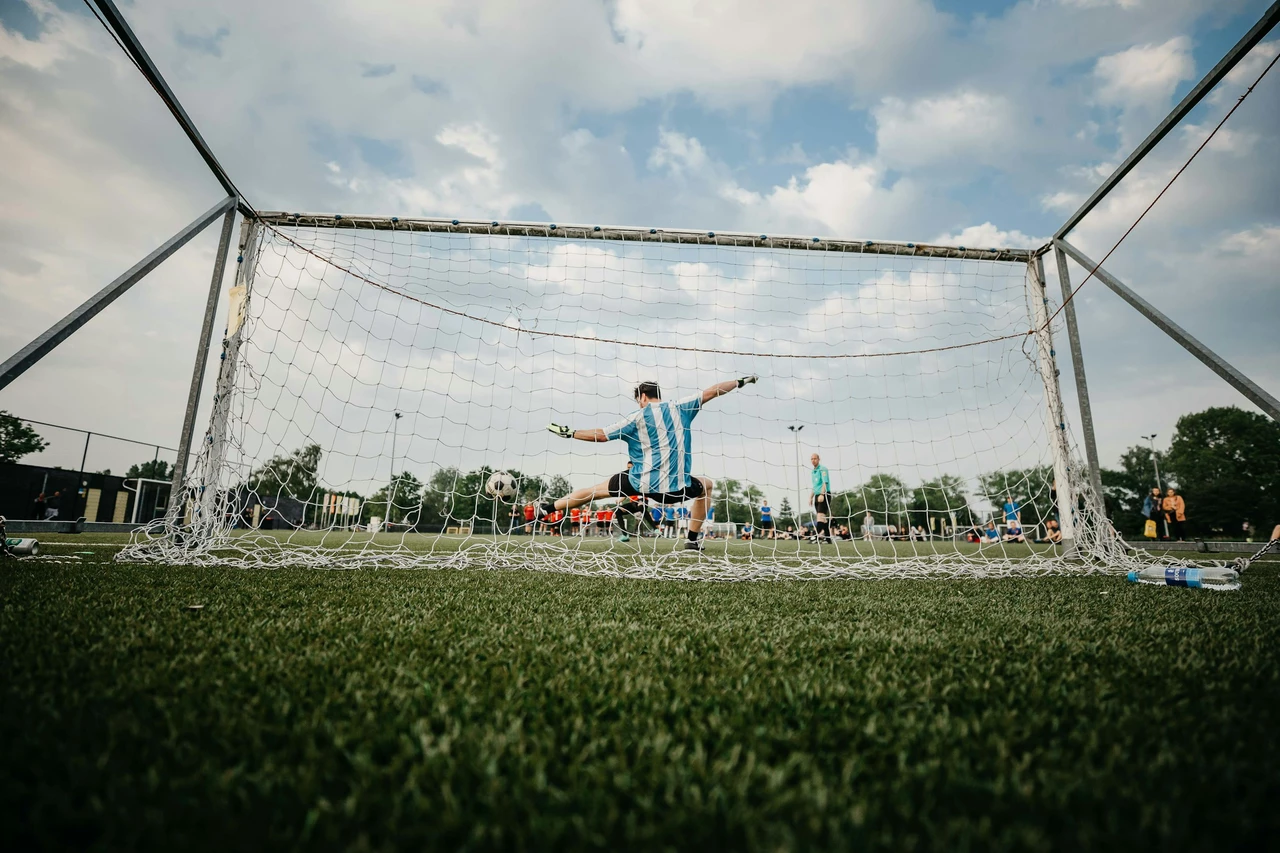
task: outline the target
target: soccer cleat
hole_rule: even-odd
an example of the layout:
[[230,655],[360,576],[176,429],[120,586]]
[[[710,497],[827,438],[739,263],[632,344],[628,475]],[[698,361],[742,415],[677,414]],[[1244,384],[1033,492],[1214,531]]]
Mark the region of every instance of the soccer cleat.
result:
[[703,543],[701,539],[697,540],[686,540],[683,545],[683,551],[693,551],[699,553],[703,553],[704,551]]
[[624,543],[629,542],[631,537],[627,533],[623,532],[618,537],[618,541]]

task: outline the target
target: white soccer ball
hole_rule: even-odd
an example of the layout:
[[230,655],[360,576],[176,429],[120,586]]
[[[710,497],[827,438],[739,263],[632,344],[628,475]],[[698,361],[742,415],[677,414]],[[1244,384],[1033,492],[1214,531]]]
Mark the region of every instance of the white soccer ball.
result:
[[517,485],[512,475],[504,471],[492,473],[486,484],[486,494],[508,503],[515,497],[517,490]]

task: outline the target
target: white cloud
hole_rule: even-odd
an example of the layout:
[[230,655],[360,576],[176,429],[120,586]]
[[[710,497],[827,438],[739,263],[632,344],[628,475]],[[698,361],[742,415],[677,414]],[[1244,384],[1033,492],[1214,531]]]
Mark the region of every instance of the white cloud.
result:
[[1117,7],[1123,9],[1136,9],[1142,5],[1143,0],[1058,0],[1065,6],[1088,9],[1099,8]]
[[922,98],[909,103],[897,98],[885,98],[873,111],[877,126],[877,147],[882,159],[892,167],[906,168],[946,163],[968,166],[997,163],[1019,142],[1019,111],[1009,99],[999,94],[966,90],[939,96]]
[[1101,103],[1121,106],[1136,105],[1141,106],[1162,105],[1169,101],[1178,84],[1194,77],[1195,68],[1191,53],[1190,38],[1179,36],[1160,44],[1144,44],[1098,59],[1094,72],[1097,83],[1096,99]]
[[1280,51],[1280,38],[1269,41],[1260,42],[1224,77],[1223,82],[1230,86],[1245,86],[1252,85],[1269,63]]
[[969,226],[958,232],[943,234],[930,242],[942,245],[961,246],[972,248],[1036,248],[1047,242],[1046,238],[1031,237],[1016,229],[1002,230],[990,222],[986,222],[980,225]]
[[688,171],[698,171],[707,167],[709,160],[706,150],[698,139],[664,128],[659,129],[659,144],[653,148],[648,159],[648,165],[651,169],[660,170],[664,169],[678,176]]

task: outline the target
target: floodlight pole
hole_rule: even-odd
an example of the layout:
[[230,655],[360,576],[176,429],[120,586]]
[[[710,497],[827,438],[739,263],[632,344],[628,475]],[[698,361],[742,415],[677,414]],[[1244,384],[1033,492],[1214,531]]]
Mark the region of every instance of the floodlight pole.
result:
[[201,329],[178,448],[178,453],[173,472],[170,499],[181,493],[191,446],[193,441],[200,394],[207,364],[218,300],[224,275],[237,210],[233,207],[227,211],[224,217]]
[[1089,470],[1089,480],[1100,507],[1104,504],[1100,472],[1100,466],[1096,443],[1093,421],[1075,307],[1072,295],[1067,259],[1061,248],[1054,248],[1062,296],[1073,369],[1081,418],[1081,424]]
[[797,468],[797,506],[794,514],[797,525],[801,525],[801,511],[800,504],[803,498],[802,477],[803,470],[800,461],[799,434],[805,425],[792,425],[787,427],[793,434],[795,446],[795,452]]
[[1064,239],[1055,238],[1054,245],[1086,269],[1091,270],[1094,276],[1137,310],[1175,341],[1221,377],[1276,421],[1280,421],[1280,401],[1267,392],[1129,288],[1117,278]]
[[390,525],[391,521],[390,517],[396,494],[397,488],[397,483],[395,475],[396,451],[396,446],[398,434],[398,424],[403,415],[398,411],[393,412],[393,440],[391,466],[391,479],[390,490],[387,508],[387,524]]

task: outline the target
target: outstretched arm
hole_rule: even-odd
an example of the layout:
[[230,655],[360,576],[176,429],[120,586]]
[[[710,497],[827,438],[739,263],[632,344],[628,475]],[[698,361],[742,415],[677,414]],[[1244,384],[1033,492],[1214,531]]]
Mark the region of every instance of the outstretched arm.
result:
[[757,375],[750,375],[738,379],[725,381],[709,387],[702,392],[701,399],[702,404],[731,392],[742,387],[747,384],[753,384],[758,381]]
[[553,424],[548,425],[547,429],[562,438],[571,438],[591,442],[605,442],[609,440],[604,430],[598,428],[594,429],[574,430],[567,426]]

